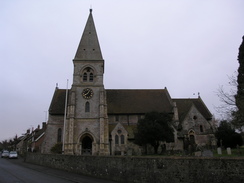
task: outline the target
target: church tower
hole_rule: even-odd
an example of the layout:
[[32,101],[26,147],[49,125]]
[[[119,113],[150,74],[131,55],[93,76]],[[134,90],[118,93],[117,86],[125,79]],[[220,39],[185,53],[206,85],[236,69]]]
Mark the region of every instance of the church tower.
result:
[[74,69],[72,86],[69,92],[67,111],[67,116],[65,124],[64,154],[78,154],[109,155],[109,145],[107,107],[106,100],[106,94],[103,83],[104,63],[98,39],[92,14],[92,9],[90,9],[90,13],[82,36],[74,59],[73,58]]

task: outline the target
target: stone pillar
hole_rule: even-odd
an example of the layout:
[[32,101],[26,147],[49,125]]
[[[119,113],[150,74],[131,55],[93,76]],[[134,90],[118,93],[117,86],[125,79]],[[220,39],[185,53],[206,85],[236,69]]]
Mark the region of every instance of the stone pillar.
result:
[[106,103],[106,95],[104,90],[103,90],[101,91],[100,92],[100,114],[99,118],[100,124],[100,153],[98,154],[103,155],[109,155],[109,147],[108,130],[108,123]]
[[75,149],[73,140],[74,138],[74,133],[75,111],[75,102],[76,104],[75,95],[76,95],[74,90],[72,87],[69,97],[68,110],[66,124],[66,134],[65,138],[66,140],[64,154],[73,154]]
[[65,135],[66,133],[65,139],[64,154],[73,154],[74,146],[73,148],[74,144],[73,139],[74,123],[74,118],[69,118],[71,119],[67,120],[66,127],[67,125],[66,130]]

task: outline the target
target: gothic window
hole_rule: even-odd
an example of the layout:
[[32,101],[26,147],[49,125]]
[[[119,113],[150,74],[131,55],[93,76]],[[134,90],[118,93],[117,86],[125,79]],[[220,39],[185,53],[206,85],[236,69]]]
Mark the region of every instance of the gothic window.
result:
[[190,142],[192,145],[195,144],[195,136],[194,135],[190,135]]
[[61,142],[62,134],[62,129],[60,128],[58,129],[57,142]]
[[121,135],[121,144],[124,144],[124,135]]
[[86,82],[93,82],[94,78],[94,73],[93,69],[92,69],[89,67],[88,67],[84,69],[82,73],[83,81]]
[[115,121],[119,121],[119,115],[115,115]]
[[119,136],[117,135],[115,135],[115,144],[119,144]]
[[85,112],[90,112],[90,104],[91,103],[87,102],[85,104]]
[[203,132],[203,127],[204,126],[200,125],[200,132]]
[[83,81],[87,81],[87,73],[84,73],[83,76]]
[[90,73],[89,77],[89,81],[92,82],[93,82],[93,73]]

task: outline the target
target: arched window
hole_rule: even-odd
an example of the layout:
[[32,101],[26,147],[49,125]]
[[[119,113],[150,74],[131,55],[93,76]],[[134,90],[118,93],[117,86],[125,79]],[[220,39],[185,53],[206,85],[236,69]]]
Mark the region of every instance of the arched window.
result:
[[83,81],[87,81],[87,74],[86,71],[83,75]]
[[90,112],[90,104],[91,103],[87,102],[85,104],[85,112]]
[[93,82],[94,78],[94,72],[92,68],[88,67],[84,69],[81,74],[83,78],[83,82]]
[[57,142],[61,142],[62,140],[61,141],[62,137],[62,129],[60,127],[58,130],[57,138]]
[[89,78],[89,82],[93,82],[93,73],[90,73]]
[[190,135],[190,141],[191,145],[195,144],[195,136],[194,135]]
[[115,144],[119,144],[119,136],[117,135],[115,135]]
[[121,135],[121,144],[124,144],[124,135]]

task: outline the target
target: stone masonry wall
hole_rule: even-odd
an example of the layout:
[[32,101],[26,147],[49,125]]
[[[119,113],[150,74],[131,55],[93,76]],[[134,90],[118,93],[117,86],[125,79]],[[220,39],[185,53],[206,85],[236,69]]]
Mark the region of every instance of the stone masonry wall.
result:
[[171,158],[167,157],[137,157],[105,156],[82,156],[60,155],[29,153],[26,158],[27,162],[64,170],[77,173],[101,178],[114,180],[120,182],[128,182],[144,183],[148,182],[153,183],[163,182],[176,183],[196,183],[194,182],[203,183],[209,182],[216,183],[237,183],[244,182],[244,158],[211,158],[179,157],[175,157]]

